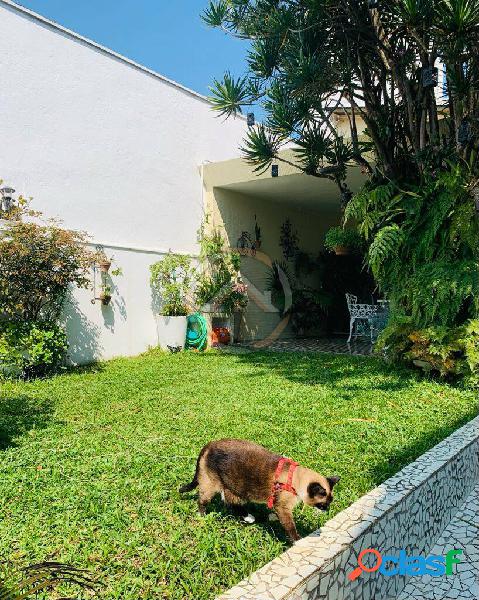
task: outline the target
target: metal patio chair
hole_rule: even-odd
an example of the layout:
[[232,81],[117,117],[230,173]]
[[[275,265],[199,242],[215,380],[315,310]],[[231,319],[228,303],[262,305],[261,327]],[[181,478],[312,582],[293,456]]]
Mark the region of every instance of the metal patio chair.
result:
[[373,329],[374,331],[373,321],[377,314],[380,307],[378,305],[358,303],[358,299],[355,295],[348,293],[345,294],[350,317],[350,328],[349,337],[346,343],[350,343],[353,334],[355,337],[359,335],[358,333],[353,333],[356,321],[360,320],[365,321],[368,323],[370,330],[371,344],[373,341]]

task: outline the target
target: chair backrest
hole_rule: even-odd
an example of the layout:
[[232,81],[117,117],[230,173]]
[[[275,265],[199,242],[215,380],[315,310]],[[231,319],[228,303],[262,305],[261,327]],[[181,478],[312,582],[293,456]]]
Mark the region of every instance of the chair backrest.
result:
[[358,298],[358,297],[352,294],[348,293],[345,294],[349,311],[351,312],[351,309],[352,305],[357,304]]

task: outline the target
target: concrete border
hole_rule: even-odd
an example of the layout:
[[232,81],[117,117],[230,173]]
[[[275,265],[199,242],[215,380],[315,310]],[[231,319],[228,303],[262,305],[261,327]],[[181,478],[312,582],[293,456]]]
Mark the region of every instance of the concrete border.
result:
[[408,554],[421,555],[427,554],[479,480],[479,417],[476,417],[433,448],[329,521],[319,530],[295,544],[292,548],[254,573],[248,578],[220,596],[218,600],[371,600],[395,598],[409,580],[402,575],[386,577],[376,572],[363,574],[352,583],[347,576],[357,565],[358,554],[364,549],[374,547],[384,554],[398,555],[401,549],[406,549]]

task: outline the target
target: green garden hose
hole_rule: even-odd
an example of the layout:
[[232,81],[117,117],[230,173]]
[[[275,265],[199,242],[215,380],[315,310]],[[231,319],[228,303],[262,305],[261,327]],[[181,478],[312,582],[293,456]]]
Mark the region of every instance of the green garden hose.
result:
[[188,316],[187,323],[186,348],[191,349],[204,350],[207,344],[208,328],[206,319],[200,313],[196,313]]

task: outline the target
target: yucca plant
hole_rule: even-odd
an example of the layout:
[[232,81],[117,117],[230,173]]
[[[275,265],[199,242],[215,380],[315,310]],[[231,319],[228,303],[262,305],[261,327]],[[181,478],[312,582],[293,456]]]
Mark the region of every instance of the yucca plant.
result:
[[[245,156],[258,170],[266,170],[273,161],[290,160],[279,152],[293,140],[293,163],[302,171],[316,177],[323,177],[336,181],[346,201],[350,196],[346,180],[346,166],[355,163],[371,175],[379,173],[388,180],[399,180],[404,176],[417,181],[430,164],[429,155],[442,151],[468,162],[477,174],[479,139],[479,65],[477,58],[479,43],[479,5],[477,0],[335,0],[291,0],[285,3],[274,0],[211,0],[202,18],[210,26],[251,42],[248,53],[248,72],[236,79],[228,72],[211,86],[213,107],[223,116],[237,115],[247,107],[260,104],[265,114],[264,123],[250,129],[243,147]],[[337,134],[333,113],[338,106],[345,107],[349,123],[348,142]],[[367,123],[367,136],[358,135],[358,117]],[[440,81],[444,87],[438,92]]]

